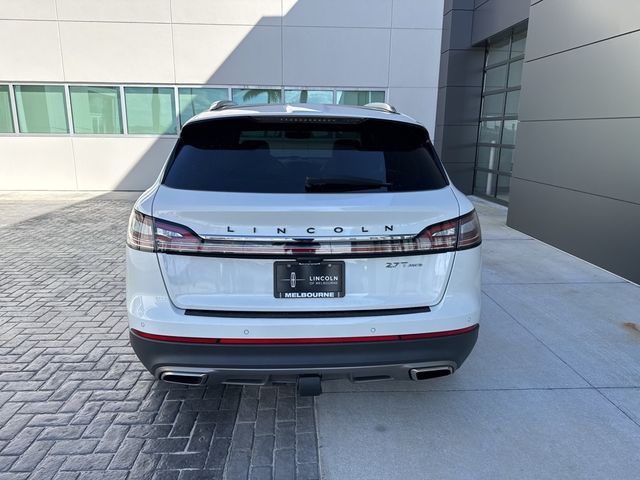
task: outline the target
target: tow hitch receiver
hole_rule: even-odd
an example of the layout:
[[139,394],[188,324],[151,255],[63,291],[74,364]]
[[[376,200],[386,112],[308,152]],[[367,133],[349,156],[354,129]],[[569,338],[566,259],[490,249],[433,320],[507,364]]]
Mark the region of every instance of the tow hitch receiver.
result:
[[316,396],[322,393],[321,380],[319,375],[303,375],[298,377],[297,386],[297,391],[300,396]]

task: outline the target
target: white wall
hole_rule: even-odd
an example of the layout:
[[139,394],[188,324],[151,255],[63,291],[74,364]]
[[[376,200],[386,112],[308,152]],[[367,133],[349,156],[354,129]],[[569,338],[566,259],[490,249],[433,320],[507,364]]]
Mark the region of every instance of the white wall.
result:
[[[0,0],[0,83],[22,82],[198,84],[386,89],[388,101],[434,130],[444,0],[20,0]],[[0,189],[78,189],[83,190],[142,189],[152,182],[175,138],[168,137],[98,136],[36,136],[0,135]]]

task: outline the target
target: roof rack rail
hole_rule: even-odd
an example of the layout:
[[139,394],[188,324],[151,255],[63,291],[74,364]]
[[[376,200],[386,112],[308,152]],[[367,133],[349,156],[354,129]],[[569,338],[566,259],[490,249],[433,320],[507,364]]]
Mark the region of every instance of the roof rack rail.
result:
[[381,102],[371,102],[373,103],[368,103],[364,105],[364,107],[383,111],[391,113],[398,113],[395,107],[387,103]]
[[229,100],[220,100],[212,103],[210,107],[209,106],[209,111],[214,111],[232,107],[238,105],[234,102]]

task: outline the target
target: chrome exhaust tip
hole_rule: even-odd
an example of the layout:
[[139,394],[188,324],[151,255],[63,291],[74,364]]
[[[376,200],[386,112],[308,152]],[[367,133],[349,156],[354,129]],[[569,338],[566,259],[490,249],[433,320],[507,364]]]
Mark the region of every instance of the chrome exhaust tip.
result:
[[409,371],[410,377],[413,381],[424,380],[447,376],[453,373],[453,367],[446,365],[441,366],[437,366],[420,368],[414,368]]
[[206,374],[198,373],[165,371],[160,374],[159,378],[163,381],[170,383],[178,384],[183,385],[201,385],[205,383],[207,376]]

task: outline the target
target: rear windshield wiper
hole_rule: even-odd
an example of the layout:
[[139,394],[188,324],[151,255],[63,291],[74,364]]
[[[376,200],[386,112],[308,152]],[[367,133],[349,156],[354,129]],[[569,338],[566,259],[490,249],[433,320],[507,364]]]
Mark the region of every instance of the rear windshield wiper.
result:
[[366,190],[391,187],[391,183],[379,181],[374,179],[370,179],[357,177],[316,177],[307,177],[305,183],[305,190],[308,192],[316,192],[320,191],[331,192],[340,192],[362,190]]

